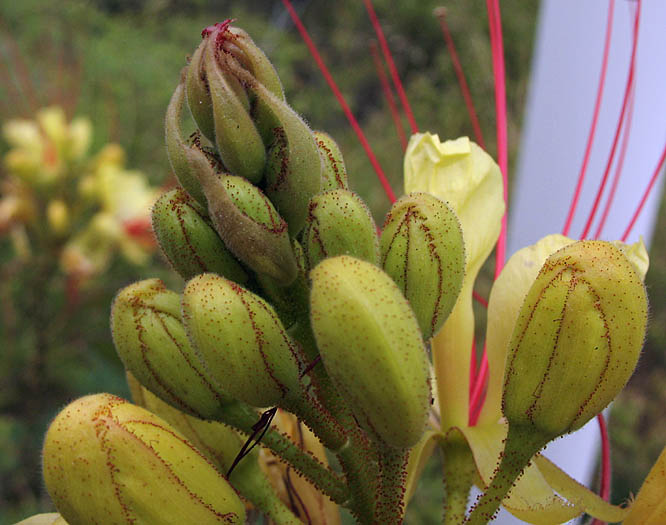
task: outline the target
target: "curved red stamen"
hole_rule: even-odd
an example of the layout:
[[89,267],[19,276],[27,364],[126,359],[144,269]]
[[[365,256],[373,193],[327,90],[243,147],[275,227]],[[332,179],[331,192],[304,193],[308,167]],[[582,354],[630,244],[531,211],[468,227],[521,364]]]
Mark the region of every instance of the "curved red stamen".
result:
[[589,131],[582,164],[580,169],[576,186],[563,229],[562,234],[566,236],[569,232],[580,196],[588,164],[595,135],[601,104],[604,88],[607,69],[612,29],[615,0],[610,0],[607,16],[606,30],[601,70],[598,84],[593,116]]
[[628,100],[632,85],[634,81],[635,69],[635,63],[639,31],[639,27],[641,4],[641,0],[637,0],[637,5],[634,23],[632,49],[628,76],[624,94],[622,106],[615,133],[605,170],[594,201],[593,206],[590,212],[584,229],[580,237],[582,239],[586,238],[589,232],[604,190],[610,171],[627,107]]
[[606,203],[598,226],[594,235],[595,240],[600,238],[612,205],[622,171],[628,145],[633,117],[633,113],[635,96],[635,81],[631,90],[628,110],[624,128],[624,133],[617,164],[611,187],[608,198]]
[[473,129],[476,141],[486,151],[486,146],[468,84],[461,65],[453,39],[446,20],[446,7],[441,7],[435,10],[435,16],[438,18],[443,35],[454,69]]
[[[498,162],[502,174],[503,184],[503,194],[505,205],[508,201],[508,183],[507,179],[508,167],[507,109],[506,104],[506,89],[504,55],[500,9],[498,0],[486,0],[489,23],[491,46],[492,50],[495,91],[496,119]],[[495,269],[495,279],[499,276],[503,267],[506,253],[506,209],[502,219],[501,232],[496,246]]]
[[383,93],[388,105],[394,124],[397,133],[404,152],[407,147],[407,139],[396,103],[391,88],[390,84],[384,70],[384,67],[377,49],[376,43],[373,41],[370,45],[370,50]]
[[391,77],[410,125],[412,133],[418,133],[418,127],[415,120],[409,103],[392,56],[380,24],[373,7],[371,0],[364,0],[364,4],[376,34],[385,59],[388,66]]
[[473,298],[478,302],[481,304],[486,308],[488,307],[488,301],[476,291],[473,291]]
[[638,218],[655,184],[657,179],[660,174],[666,159],[666,144],[658,161],[654,172],[637,208],[634,213],[630,222],[621,239],[625,243]]
[[474,426],[477,422],[485,399],[485,395],[487,388],[487,384],[489,376],[489,366],[485,344],[484,345],[484,351],[479,369],[470,398],[469,421],[468,419],[469,426]]
[[347,118],[371,163],[380,182],[385,192],[391,203],[396,201],[395,195],[381,167],[364,134],[352,112],[322,59],[315,45],[289,0],[282,0],[307,47]]
[[[600,477],[600,497],[608,502],[610,496],[611,474],[610,443],[606,424],[603,413],[598,413],[597,418],[601,436],[602,449]],[[603,521],[596,519],[592,522],[592,525],[603,525]]]

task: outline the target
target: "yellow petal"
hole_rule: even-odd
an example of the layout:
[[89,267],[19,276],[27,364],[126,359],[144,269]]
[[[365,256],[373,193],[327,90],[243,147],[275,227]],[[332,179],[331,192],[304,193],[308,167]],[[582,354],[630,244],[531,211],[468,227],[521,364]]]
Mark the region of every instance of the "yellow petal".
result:
[[44,513],[31,516],[15,524],[16,525],[67,525],[67,522],[63,519],[59,513]]
[[636,499],[630,508],[630,511],[624,522],[624,525],[658,525],[666,523],[666,447],[665,447],[648,475],[641,488]]
[[448,203],[460,220],[464,236],[468,269],[480,266],[493,248],[498,237],[505,208],[501,173],[498,166],[489,155],[466,137],[441,143],[437,134],[417,133],[411,137],[406,153],[404,164],[405,178],[404,185],[406,193],[421,191],[429,193]]
[[[506,509],[521,520],[538,525],[553,525],[565,522],[585,512],[594,517],[607,522],[620,522],[628,515],[629,509],[610,504],[572,478],[543,456],[537,454],[502,503]],[[508,427],[504,421],[499,423],[456,429],[464,436],[473,454],[480,478],[484,485],[488,484],[494,475]],[[660,497],[663,501],[666,458],[666,454],[662,454],[661,481],[651,486],[652,492],[645,500],[649,508],[656,508],[654,504]],[[631,523],[665,523],[662,521],[640,521],[646,515],[638,514],[638,520]],[[663,502],[661,512],[666,512],[666,506]],[[652,471],[659,470],[656,466]],[[625,521],[625,525],[631,522]]]
[[409,458],[407,468],[407,476],[405,501],[409,502],[416,488],[422,473],[438,442],[443,436],[441,432],[432,430],[427,430],[417,444],[410,450]]
[[584,509],[586,513],[598,519],[608,522],[618,522],[623,520],[627,514],[629,509],[610,504],[569,476],[563,471],[544,456],[536,456],[534,461],[546,480],[555,491],[570,501],[575,501]]

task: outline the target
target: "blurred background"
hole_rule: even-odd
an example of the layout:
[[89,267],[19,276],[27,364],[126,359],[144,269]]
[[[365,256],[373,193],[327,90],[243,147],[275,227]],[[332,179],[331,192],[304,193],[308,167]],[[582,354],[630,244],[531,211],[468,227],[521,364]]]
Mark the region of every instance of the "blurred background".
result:
[[[163,145],[163,121],[167,104],[189,53],[196,49],[203,27],[230,17],[250,33],[277,67],[291,105],[315,128],[328,131],[340,143],[350,175],[350,184],[369,204],[379,224],[390,206],[360,145],[279,1],[90,0],[54,2],[40,0],[0,3],[0,158],[0,399],[0,523],[12,523],[29,515],[52,509],[40,478],[40,446],[48,422],[67,401],[87,393],[105,391],[128,397],[121,364],[115,356],[108,326],[109,307],[116,290],[130,282],[157,275],[175,290],[184,285],[155,251],[149,229],[148,203],[160,189],[174,184]],[[666,210],[662,201],[653,238],[647,284],[651,299],[651,321],[644,354],[632,381],[614,405],[610,422],[614,472],[613,497],[617,504],[636,491],[664,445],[666,390]],[[402,149],[372,60],[373,30],[361,1],[325,1],[294,2],[365,133],[397,194],[402,192]],[[401,2],[373,1],[420,128],[450,138],[473,133],[437,19],[432,15],[438,1]],[[450,3],[447,19],[463,65],[489,151],[495,156],[493,75],[484,0]],[[520,138],[539,2],[501,1],[506,61],[510,172],[520,149]],[[440,465],[435,457],[407,513],[410,524],[440,523],[441,510]],[[492,263],[488,265],[476,288],[486,298],[492,282]],[[478,341],[483,339],[485,313],[478,309]]]

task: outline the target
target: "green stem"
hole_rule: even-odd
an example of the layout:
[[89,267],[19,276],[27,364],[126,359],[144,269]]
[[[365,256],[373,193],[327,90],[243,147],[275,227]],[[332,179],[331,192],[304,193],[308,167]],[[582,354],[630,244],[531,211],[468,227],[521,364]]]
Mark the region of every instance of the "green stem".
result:
[[444,481],[445,491],[444,514],[444,525],[458,525],[464,522],[470,490],[474,482],[476,468],[472,454],[467,444],[463,440],[447,439],[442,444],[442,449],[444,456]]
[[[285,436],[270,428],[262,438],[261,443],[290,465],[316,486],[320,491],[328,496],[331,500],[340,505],[347,505],[350,498],[349,490],[341,479],[323,465],[313,456],[304,452]],[[253,434],[253,426],[258,422],[258,414],[248,406],[239,403],[222,407],[218,420],[246,434]]]
[[322,405],[319,400],[304,389],[294,395],[288,395],[284,400],[284,408],[294,414],[306,424],[319,438],[324,446],[335,453],[347,444],[348,439],[344,431],[340,425]]
[[405,498],[407,475],[407,466],[409,455],[409,449],[399,449],[386,445],[380,451],[380,469],[381,473],[379,495],[376,502],[375,513],[375,523],[386,525],[399,525],[403,522],[405,507]]
[[532,458],[549,440],[530,427],[510,425],[499,467],[488,488],[475,504],[469,517],[464,523],[468,525],[485,525],[493,519],[501,503]]

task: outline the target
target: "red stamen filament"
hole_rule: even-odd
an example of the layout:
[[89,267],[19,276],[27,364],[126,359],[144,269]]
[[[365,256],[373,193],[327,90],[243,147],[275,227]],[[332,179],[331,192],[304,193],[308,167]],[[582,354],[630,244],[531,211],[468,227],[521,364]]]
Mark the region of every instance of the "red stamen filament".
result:
[[654,172],[645,191],[637,208],[634,213],[630,222],[621,239],[625,243],[638,218],[655,184],[657,179],[661,172],[666,158],[666,144],[658,161]]
[[391,76],[393,83],[406,115],[413,134],[418,133],[418,127],[415,120],[409,103],[392,56],[380,24],[373,7],[371,0],[365,0],[363,1],[376,34]]
[[603,94],[606,76],[609,54],[612,31],[614,8],[615,0],[610,0],[608,9],[605,38],[602,62],[592,120],[589,131],[582,164],[579,173],[577,183],[572,201],[569,208],[562,234],[566,236],[569,232],[581,193],[595,135]]
[[635,81],[632,85],[627,116],[625,120],[623,137],[617,164],[608,198],[603,211],[601,219],[594,235],[595,240],[600,238],[612,205],[622,171],[629,140],[632,122],[635,96]]
[[485,343],[481,362],[478,373],[471,393],[469,406],[470,406],[468,425],[471,426],[475,426],[478,420],[485,398],[485,394],[487,390],[487,383],[489,376],[489,366]]
[[396,198],[394,193],[384,173],[361,128],[357,121],[325,64],[315,45],[289,0],[282,0],[307,47],[347,118],[364,150],[387,196],[391,203],[395,202]]
[[454,69],[473,129],[476,141],[485,150],[486,148],[485,143],[469,87],[450,31],[446,19],[447,8],[443,7],[435,9],[435,16],[438,18],[443,35]]
[[488,301],[477,292],[473,290],[473,298],[482,305],[486,308],[488,307]]
[[[508,201],[508,183],[507,179],[508,167],[507,109],[506,104],[506,96],[505,73],[504,54],[499,0],[486,0],[489,24],[495,86],[496,122],[498,161],[503,181],[503,197],[506,205]],[[504,264],[506,249],[506,210],[502,218],[501,232],[496,246],[495,279],[499,276]]]
[[641,4],[641,0],[637,0],[637,5],[636,14],[634,20],[634,27],[632,49],[628,76],[624,94],[622,106],[613,141],[603,176],[596,195],[595,200],[580,238],[583,239],[587,237],[607,182],[623,122],[632,85],[634,81],[635,69],[635,62],[638,38]]
[[[503,197],[506,205],[508,199],[508,183],[507,179],[508,165],[507,109],[506,102],[505,70],[500,8],[498,0],[486,0],[493,65],[495,90],[496,124],[498,160],[503,182]],[[481,393],[485,392],[488,378],[488,360],[485,344],[480,369],[473,386],[469,409],[469,421],[476,421],[482,407]],[[502,218],[501,230],[497,243],[495,257],[495,280],[499,275],[503,267],[506,253],[506,210]]]
[[373,41],[370,45],[370,50],[379,80],[393,120],[395,128],[404,152],[407,147],[407,140],[405,132],[390,84],[384,70],[384,66],[382,62],[375,42]]
[[[611,474],[610,443],[606,423],[602,412],[597,415],[601,438],[602,447],[601,466],[600,497],[608,502],[610,496]],[[603,525],[603,521],[596,519],[592,522],[592,525]]]

